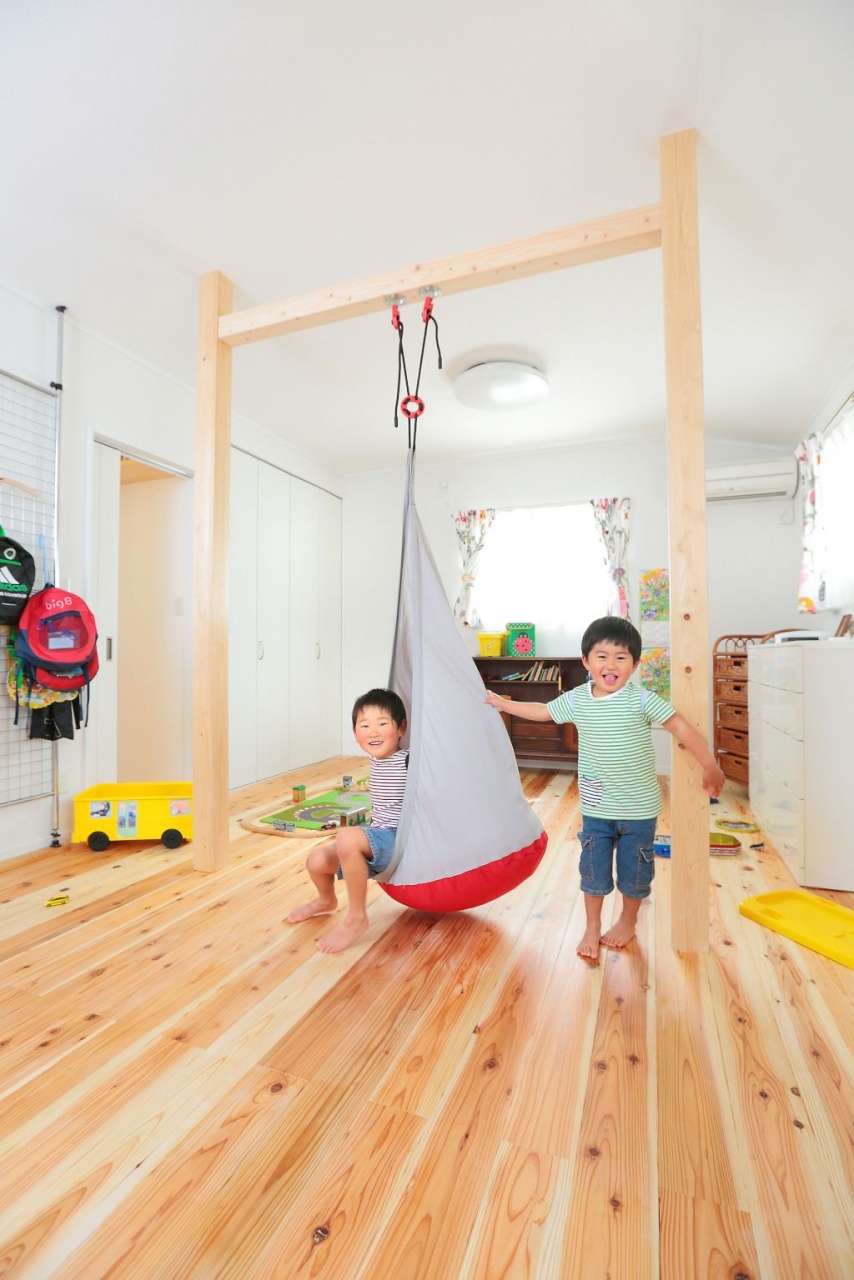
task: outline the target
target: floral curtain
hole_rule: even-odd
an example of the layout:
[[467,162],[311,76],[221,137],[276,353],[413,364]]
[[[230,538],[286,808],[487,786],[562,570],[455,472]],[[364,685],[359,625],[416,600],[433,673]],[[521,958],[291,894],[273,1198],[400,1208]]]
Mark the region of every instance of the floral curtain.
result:
[[612,616],[629,617],[629,607],[626,587],[625,554],[629,539],[631,506],[629,498],[590,499],[595,520],[603,545],[606,564],[612,583],[612,597],[608,611]]
[[462,569],[460,590],[454,606],[454,616],[462,621],[464,626],[478,627],[481,623],[476,611],[472,606],[472,596],[478,562],[482,551],[486,534],[493,522],[495,515],[495,509],[476,509],[458,512],[453,516],[462,560]]
[[826,542],[823,525],[819,516],[820,494],[822,475],[822,442],[818,435],[814,434],[807,437],[798,447],[797,452],[800,474],[800,483],[803,500],[802,556],[799,587],[798,609],[800,613],[814,614],[824,606],[826,587]]
[[854,612],[854,410],[850,410],[825,438],[819,475],[821,508],[819,514],[824,533],[826,557],[824,608],[849,612]]

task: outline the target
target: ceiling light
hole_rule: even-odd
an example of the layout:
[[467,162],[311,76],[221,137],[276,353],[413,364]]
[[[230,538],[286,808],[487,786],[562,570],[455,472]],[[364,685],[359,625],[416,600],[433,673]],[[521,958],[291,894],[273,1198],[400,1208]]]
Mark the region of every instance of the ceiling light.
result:
[[544,374],[533,366],[511,361],[490,361],[478,364],[464,371],[455,379],[453,388],[456,396],[466,406],[480,410],[504,410],[524,408],[544,399],[548,394],[548,383]]

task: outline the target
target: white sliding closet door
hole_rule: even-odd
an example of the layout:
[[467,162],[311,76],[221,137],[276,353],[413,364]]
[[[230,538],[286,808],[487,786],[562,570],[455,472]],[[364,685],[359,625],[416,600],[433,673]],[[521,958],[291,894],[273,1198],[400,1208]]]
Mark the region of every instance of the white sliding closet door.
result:
[[291,769],[340,754],[341,642],[341,587],[340,500],[311,484],[291,478],[291,541],[292,551],[290,609],[291,663],[290,690],[291,716]]
[[230,478],[229,650],[229,786],[238,787],[257,780],[257,758],[258,647],[257,624],[258,572],[258,461],[244,453],[232,448]]
[[318,759],[325,759],[341,753],[342,633],[341,599],[342,595],[341,499],[324,491],[319,490],[318,575],[321,585],[318,608],[318,634],[320,649],[318,680]]
[[290,536],[290,476],[283,471],[233,448],[231,455],[231,495],[229,630],[229,784],[236,788],[290,769],[290,643],[289,610],[291,545]]
[[257,778],[265,778],[287,771],[290,766],[290,643],[289,610],[291,548],[290,533],[290,501],[291,477],[280,469],[258,462],[258,595],[257,618],[258,655],[257,740]]

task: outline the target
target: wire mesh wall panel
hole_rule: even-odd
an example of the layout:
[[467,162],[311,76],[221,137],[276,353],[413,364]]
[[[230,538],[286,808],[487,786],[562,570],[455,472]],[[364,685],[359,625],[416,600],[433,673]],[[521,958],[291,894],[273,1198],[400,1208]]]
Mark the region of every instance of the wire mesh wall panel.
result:
[[[0,372],[0,476],[35,490],[37,498],[7,483],[0,483],[0,526],[32,553],[36,564],[35,591],[45,585],[45,562],[50,576],[54,574],[57,441],[57,395]],[[3,647],[3,687],[0,691],[0,806],[53,793],[51,743],[28,738],[28,709],[21,706],[18,725],[14,725],[15,703],[7,690],[9,627],[0,626],[0,641]]]

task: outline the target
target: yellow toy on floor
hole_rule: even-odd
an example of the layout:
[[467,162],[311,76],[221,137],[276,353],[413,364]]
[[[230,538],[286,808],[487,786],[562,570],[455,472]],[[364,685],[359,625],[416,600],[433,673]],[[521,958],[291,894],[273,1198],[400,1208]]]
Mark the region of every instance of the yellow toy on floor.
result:
[[104,852],[113,840],[157,840],[170,849],[176,848],[193,835],[193,785],[191,781],[173,782],[130,782],[99,784],[78,793],[74,798],[74,827],[72,843],[86,842],[93,851]]
[[743,900],[739,906],[740,914],[850,968],[854,968],[854,911],[804,890],[783,890],[765,893]]

